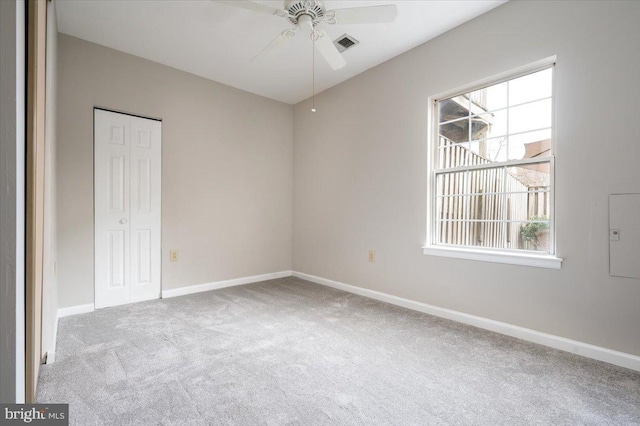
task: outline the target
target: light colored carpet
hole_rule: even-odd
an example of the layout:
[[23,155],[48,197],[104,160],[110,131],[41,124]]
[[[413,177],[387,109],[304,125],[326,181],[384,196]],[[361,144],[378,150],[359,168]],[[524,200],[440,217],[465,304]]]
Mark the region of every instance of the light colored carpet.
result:
[[571,425],[640,424],[640,373],[452,322],[293,278],[287,278],[174,298],[105,309],[60,320],[56,363],[41,367],[38,403],[69,402],[72,425],[326,425]]

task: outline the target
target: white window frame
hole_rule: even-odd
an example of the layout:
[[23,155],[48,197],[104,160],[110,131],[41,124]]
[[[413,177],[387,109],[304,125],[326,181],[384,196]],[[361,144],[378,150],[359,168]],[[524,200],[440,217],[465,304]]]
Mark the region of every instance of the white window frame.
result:
[[[556,109],[555,70],[556,57],[554,56],[477,82],[429,97],[428,124],[429,128],[428,149],[427,233],[426,238],[426,243],[423,247],[423,254],[428,255],[509,264],[556,269],[560,269],[563,259],[558,257],[556,249],[555,178],[556,126],[555,113]],[[532,159],[514,160],[492,163],[488,167],[508,167],[541,162],[549,162],[551,173],[550,179],[549,238],[549,253],[540,254],[532,251],[504,249],[498,249],[483,247],[479,248],[464,246],[436,244],[436,216],[435,212],[437,195],[436,184],[436,174],[443,171],[437,169],[439,130],[437,101],[473,91],[549,68],[553,68],[552,87],[552,112],[550,157],[536,160]],[[466,170],[474,167],[465,167],[459,168]],[[451,172],[457,169],[451,168],[446,171]]]

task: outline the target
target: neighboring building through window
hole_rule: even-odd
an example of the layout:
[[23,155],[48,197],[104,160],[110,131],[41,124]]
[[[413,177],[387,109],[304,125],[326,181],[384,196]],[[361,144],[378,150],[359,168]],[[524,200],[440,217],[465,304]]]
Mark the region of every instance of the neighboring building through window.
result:
[[439,246],[491,249],[522,252],[529,251],[539,254],[553,254],[553,129],[553,66],[531,73],[435,101],[435,140],[432,159],[433,187],[431,202],[431,246]]

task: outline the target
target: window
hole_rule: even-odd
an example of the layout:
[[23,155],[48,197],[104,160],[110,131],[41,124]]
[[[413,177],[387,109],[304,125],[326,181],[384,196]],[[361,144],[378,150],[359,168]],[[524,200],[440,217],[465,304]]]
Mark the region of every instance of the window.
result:
[[430,222],[429,245],[425,247],[425,254],[435,254],[436,249],[496,254],[502,259],[506,256],[513,255],[536,258],[554,256],[553,188],[553,65],[511,78],[435,100],[431,169],[432,186],[430,194]]

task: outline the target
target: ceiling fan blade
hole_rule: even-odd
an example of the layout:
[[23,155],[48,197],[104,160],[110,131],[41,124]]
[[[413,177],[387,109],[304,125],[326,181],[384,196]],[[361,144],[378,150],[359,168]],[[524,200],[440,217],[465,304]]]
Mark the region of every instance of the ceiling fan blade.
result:
[[296,32],[296,28],[288,29],[284,31],[277,36],[250,61],[258,61],[267,56],[272,52],[278,49],[288,41],[295,36]]
[[213,2],[247,10],[263,13],[274,15],[285,16],[280,13],[287,13],[276,8],[271,7],[271,6],[247,0],[215,0]]
[[342,68],[346,65],[346,61],[342,55],[337,49],[328,35],[323,31],[317,31],[318,37],[315,44],[322,55],[329,64],[333,70],[337,70]]
[[396,5],[379,5],[381,6],[376,6],[349,8],[327,11],[327,22],[331,24],[333,23],[342,24],[354,24],[377,23],[389,23],[394,21],[397,16],[397,9]]

